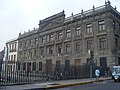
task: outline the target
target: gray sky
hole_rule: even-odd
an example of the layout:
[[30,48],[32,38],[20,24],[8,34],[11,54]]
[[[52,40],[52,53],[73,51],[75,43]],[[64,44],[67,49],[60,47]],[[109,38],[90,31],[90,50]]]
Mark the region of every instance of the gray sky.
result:
[[[76,14],[81,12],[81,8],[82,9],[85,11],[91,9],[92,9],[93,5],[96,7],[100,6],[105,4],[105,0],[0,0],[0,50],[2,50],[4,48],[6,41],[13,39],[18,37],[18,35],[21,31],[22,34],[25,30],[26,33],[30,28],[31,31],[34,27],[38,27],[39,20],[41,20],[55,14],[61,12],[64,8],[66,16],[66,17],[70,16],[73,11],[73,14]],[[120,12],[120,0],[109,0],[111,1],[111,5],[114,7],[116,6],[118,11]]]

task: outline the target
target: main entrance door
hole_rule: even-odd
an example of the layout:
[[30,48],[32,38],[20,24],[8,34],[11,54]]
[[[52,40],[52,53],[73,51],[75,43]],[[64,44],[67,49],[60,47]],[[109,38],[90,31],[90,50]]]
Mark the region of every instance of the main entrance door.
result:
[[47,75],[51,73],[52,71],[52,60],[50,59],[48,60],[46,60],[46,73]]

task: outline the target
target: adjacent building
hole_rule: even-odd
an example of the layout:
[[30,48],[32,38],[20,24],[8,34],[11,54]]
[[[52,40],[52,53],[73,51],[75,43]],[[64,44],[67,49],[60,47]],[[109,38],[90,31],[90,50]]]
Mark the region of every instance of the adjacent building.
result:
[[[64,10],[61,12],[49,17],[39,21],[39,28],[33,30],[22,34],[21,33],[19,34],[18,43],[18,70],[27,71],[37,71],[48,74],[52,74],[55,71],[59,72],[63,72],[67,75],[72,68],[76,66],[83,65],[84,63],[88,63],[90,59],[88,51],[92,51],[94,59],[93,60],[96,65],[101,67],[104,68],[108,68],[114,65],[120,65],[120,13],[116,10],[118,9],[112,7],[109,1],[104,3],[106,4],[105,5],[98,7],[94,7],[90,10],[86,11],[81,10],[81,12],[75,15],[72,14],[70,17],[65,17]],[[17,57],[12,54],[10,54],[9,59],[11,60],[15,60],[13,59]]]
[[17,38],[13,38],[15,39],[12,39],[6,42],[5,53],[4,62],[3,66],[3,70],[5,70],[5,66],[7,71],[8,72],[12,72],[16,71],[17,58],[18,46],[18,42]]

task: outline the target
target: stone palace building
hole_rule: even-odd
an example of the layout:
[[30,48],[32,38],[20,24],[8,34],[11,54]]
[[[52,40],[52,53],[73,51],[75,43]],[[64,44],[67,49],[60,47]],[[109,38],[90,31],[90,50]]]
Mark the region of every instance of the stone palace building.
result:
[[116,7],[114,8],[112,7],[110,1],[106,2],[105,1],[105,5],[98,7],[94,7],[93,5],[93,8],[87,11],[80,10],[82,11],[74,16],[73,14],[69,17],[65,17],[64,10],[63,11],[52,16],[51,16],[39,21],[39,28],[26,32],[22,34],[21,33],[19,34],[18,43],[18,70],[37,71],[48,74],[50,74],[56,70],[56,71],[61,72],[66,71],[66,73],[74,66],[82,65],[85,63],[89,63],[90,59],[90,56],[88,51],[92,51],[93,56],[93,63],[98,66],[105,68],[110,67],[117,64],[120,65],[120,13],[118,12]]

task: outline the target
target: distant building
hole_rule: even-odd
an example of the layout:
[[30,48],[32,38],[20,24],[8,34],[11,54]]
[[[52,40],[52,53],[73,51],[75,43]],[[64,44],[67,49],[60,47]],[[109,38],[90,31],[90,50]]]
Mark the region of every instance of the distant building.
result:
[[5,49],[1,51],[0,54],[0,73],[2,70],[2,65],[4,56],[5,50]]
[[112,7],[109,1],[104,3],[106,4],[105,5],[95,8],[93,5],[93,8],[87,11],[85,11],[81,10],[81,13],[74,15],[73,14],[69,17],[65,18],[65,16],[64,11],[54,15],[42,20],[40,20],[39,24],[39,28],[19,35],[18,42],[18,70],[26,71],[27,70],[34,71],[38,71],[43,73],[50,74],[54,72],[56,70],[59,72],[65,72],[69,75],[69,71],[72,70],[72,66],[73,67],[84,64],[89,62],[89,56],[88,52],[90,49],[93,53],[93,57],[94,63],[102,68],[107,68],[117,64],[120,65],[120,13],[116,10],[117,9]]

